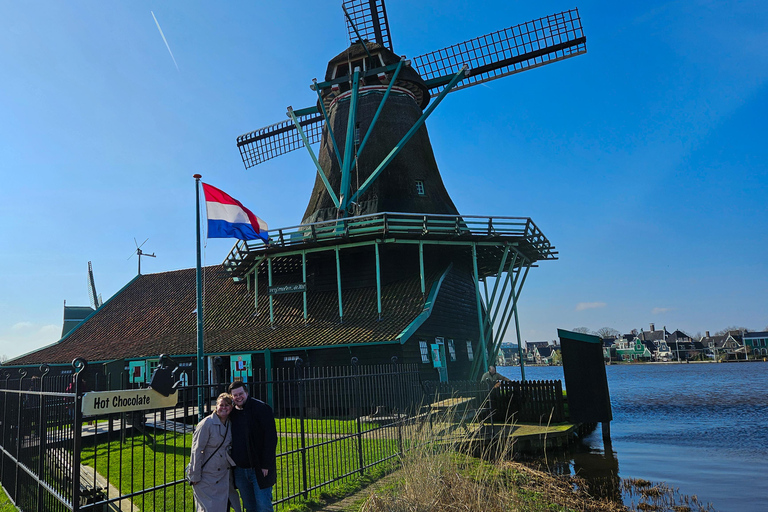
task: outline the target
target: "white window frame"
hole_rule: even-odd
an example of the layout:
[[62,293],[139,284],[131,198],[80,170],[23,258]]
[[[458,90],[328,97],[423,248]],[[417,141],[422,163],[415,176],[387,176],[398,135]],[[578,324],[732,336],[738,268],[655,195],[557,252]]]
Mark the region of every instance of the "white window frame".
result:
[[425,364],[430,362],[429,353],[429,348],[426,341],[425,340],[421,340],[420,339],[419,344],[421,355],[422,363],[426,363]]
[[472,345],[472,341],[467,341],[466,343],[467,347],[468,360],[473,362],[474,358],[474,357]]
[[425,193],[424,181],[422,180],[416,180],[415,185],[416,183],[416,189],[417,195],[423,196]]
[[448,348],[450,356],[450,360],[452,361],[456,361],[457,360],[456,355],[456,351],[454,341],[453,339],[448,339]]

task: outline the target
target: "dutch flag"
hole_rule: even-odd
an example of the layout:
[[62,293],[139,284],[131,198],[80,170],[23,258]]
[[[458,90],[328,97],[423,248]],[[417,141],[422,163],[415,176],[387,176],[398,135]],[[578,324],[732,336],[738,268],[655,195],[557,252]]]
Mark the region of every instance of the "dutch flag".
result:
[[255,215],[238,201],[219,189],[202,182],[206,205],[208,224],[208,238],[236,238],[242,240],[251,240],[260,239],[268,244],[268,224]]

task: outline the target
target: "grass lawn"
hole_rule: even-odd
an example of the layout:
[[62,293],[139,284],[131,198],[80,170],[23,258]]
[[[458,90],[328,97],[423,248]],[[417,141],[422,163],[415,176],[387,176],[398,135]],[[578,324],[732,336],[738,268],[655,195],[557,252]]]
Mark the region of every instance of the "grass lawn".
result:
[[[305,420],[303,447],[298,420],[279,419],[277,423],[279,439],[278,450],[278,481],[273,490],[274,499],[278,500],[307,491],[306,499],[302,498],[298,502],[314,502],[322,496],[343,495],[376,472],[370,467],[364,474],[359,472],[361,461],[364,466],[373,466],[383,459],[397,454],[397,440],[388,438],[362,439],[344,436],[357,432],[356,421],[324,420]],[[82,446],[81,459],[83,464],[92,467],[124,495],[157,487],[183,479],[192,441],[192,434],[157,433],[153,443],[140,434],[127,438],[125,444],[115,441],[96,446]],[[180,483],[140,494],[131,498],[133,503],[144,512],[159,511],[187,511],[192,509],[192,491],[190,486]],[[345,482],[326,483],[344,476]],[[374,424],[365,424],[363,428],[372,428]],[[303,469],[306,460],[306,475]]]
[[0,512],[15,512],[18,510],[11,502],[3,487],[0,485]]

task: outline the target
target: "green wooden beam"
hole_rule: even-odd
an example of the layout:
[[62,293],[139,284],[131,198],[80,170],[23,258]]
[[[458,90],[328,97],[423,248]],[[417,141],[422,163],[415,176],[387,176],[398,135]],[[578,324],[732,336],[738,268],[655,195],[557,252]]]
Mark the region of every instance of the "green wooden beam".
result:
[[315,78],[312,83],[316,86],[312,88],[317,91],[318,99],[318,103],[322,111],[322,114],[325,120],[325,125],[328,131],[328,134],[331,140],[337,160],[341,167],[342,159],[332,127],[330,120],[325,109],[324,101],[323,100],[320,89],[316,87],[317,82]]
[[304,321],[306,325],[308,318],[307,299],[306,280],[307,282],[306,275],[306,251],[302,251],[302,279],[304,284],[303,299],[303,307]]
[[294,110],[294,114],[298,117],[303,117],[301,116],[316,114],[320,113],[317,106],[315,105],[316,106],[309,107],[302,109]]
[[423,244],[420,240],[419,247],[419,257],[420,279],[422,298],[425,294],[425,280],[424,263]]
[[377,290],[377,304],[378,318],[380,321],[382,316],[381,293],[381,276],[380,263],[379,240],[374,244],[375,252],[376,278]]
[[302,127],[301,127],[297,118],[291,107],[288,107],[288,115],[293,120],[294,124],[302,139],[304,144],[308,151],[316,167],[317,171],[327,190],[334,204],[338,209],[339,205],[339,201],[328,180],[310,144]]
[[478,324],[480,333],[478,347],[480,352],[473,362],[471,371],[470,380],[477,380],[480,374],[478,366],[481,360],[483,369],[487,368],[487,349],[485,336],[483,312],[479,286],[479,279],[477,263],[477,254],[476,245],[472,243],[473,276],[473,280],[475,288],[476,304],[478,315]]
[[350,203],[350,192],[351,172],[353,161],[353,157],[355,126],[356,112],[359,94],[360,76],[359,68],[356,68],[353,74],[352,83],[352,90],[350,102],[344,154],[341,169],[341,187],[339,194],[341,203],[339,207],[342,211],[343,217],[347,216],[347,208]]
[[361,155],[366,144],[380,115],[400,72],[404,64],[405,60],[401,59],[393,75],[382,99],[364,138],[359,147],[357,153],[357,159]]
[[339,248],[337,245],[335,248],[336,261],[337,279],[337,283],[338,301],[340,322],[343,323],[343,312],[342,297],[341,280],[340,259]]
[[405,145],[421,127],[429,116],[441,102],[453,86],[463,78],[468,68],[466,65],[457,73],[456,73],[451,81],[441,93],[433,101],[401,140],[377,167],[366,180],[349,201],[354,203],[359,197],[372,184],[399,153]]

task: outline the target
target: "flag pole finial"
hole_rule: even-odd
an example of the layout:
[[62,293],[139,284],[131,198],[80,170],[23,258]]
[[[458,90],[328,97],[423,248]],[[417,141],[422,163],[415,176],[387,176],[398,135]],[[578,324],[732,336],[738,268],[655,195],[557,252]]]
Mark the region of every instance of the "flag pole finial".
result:
[[194,178],[198,180],[202,178],[203,177],[199,174],[194,174],[193,177]]

